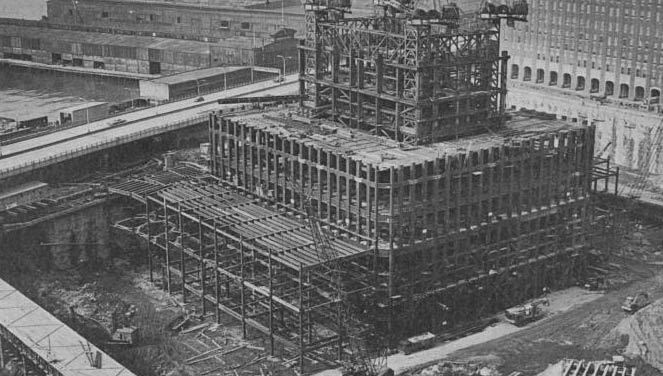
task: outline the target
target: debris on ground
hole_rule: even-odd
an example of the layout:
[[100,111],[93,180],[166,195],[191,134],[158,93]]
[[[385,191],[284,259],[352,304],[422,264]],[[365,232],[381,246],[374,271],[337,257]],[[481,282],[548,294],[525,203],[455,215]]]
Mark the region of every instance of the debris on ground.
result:
[[409,374],[413,376],[501,376],[501,374],[496,368],[494,364],[485,364],[480,362],[476,363],[470,362],[457,362],[443,361],[426,368]]
[[552,365],[536,376],[561,376],[584,375],[620,375],[635,376],[638,368],[625,364],[623,356],[614,356],[612,360],[593,361],[569,359],[562,360],[557,363]]
[[626,317],[612,330],[606,338],[603,344],[605,346],[611,346],[623,342],[627,336],[629,341],[624,349],[624,355],[632,357],[639,357],[650,365],[663,371],[663,299],[659,299],[648,306],[631,315]]
[[[656,370],[651,366],[660,367],[663,362],[663,341],[654,341],[652,337],[663,338],[663,304],[657,300],[663,298],[663,263],[659,262],[663,240],[663,228],[656,224],[632,223],[627,226],[628,230],[624,240],[615,246],[615,251],[607,255],[605,264],[595,265],[596,271],[608,284],[597,299],[574,306],[570,309],[530,324],[522,330],[460,350],[447,356],[449,360],[464,361],[475,356],[495,355],[503,360],[503,364],[497,368],[504,376],[516,371],[528,375],[534,375],[565,358],[580,358],[593,361],[608,359],[626,347],[626,353],[636,353],[643,346],[638,343],[644,342],[650,354],[646,359],[649,365],[636,357],[632,362],[637,362],[638,376],[662,374],[660,370]],[[645,292],[653,303],[632,315],[623,311],[622,306],[627,296],[636,296],[641,292]],[[618,327],[631,336],[623,336],[617,331]]]

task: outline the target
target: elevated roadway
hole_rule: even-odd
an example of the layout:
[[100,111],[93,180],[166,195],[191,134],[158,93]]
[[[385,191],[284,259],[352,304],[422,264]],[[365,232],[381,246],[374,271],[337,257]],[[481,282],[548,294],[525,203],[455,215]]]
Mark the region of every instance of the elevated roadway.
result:
[[[284,83],[277,83],[270,81],[258,83],[232,89],[222,92],[205,95],[203,102],[196,102],[196,98],[176,102],[129,113],[52,133],[15,143],[2,146],[0,160],[0,180],[4,180],[24,173],[88,154],[134,141],[188,127],[205,121],[210,111],[236,106],[237,105],[219,105],[216,101],[224,98],[261,95],[280,95],[295,94],[298,89],[297,75],[289,75]],[[126,122],[119,125],[112,124],[120,119]]]

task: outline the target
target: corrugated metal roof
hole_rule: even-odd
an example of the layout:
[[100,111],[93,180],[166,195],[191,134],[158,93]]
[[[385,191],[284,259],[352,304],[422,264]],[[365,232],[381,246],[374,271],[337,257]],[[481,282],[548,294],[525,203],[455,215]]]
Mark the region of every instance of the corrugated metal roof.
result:
[[238,36],[221,40],[215,43],[180,39],[174,39],[155,37],[126,35],[92,32],[74,31],[43,27],[32,27],[9,25],[0,25],[0,35],[50,40],[56,39],[65,42],[86,43],[98,45],[119,46],[156,49],[199,54],[210,54],[210,47],[241,47],[247,49],[258,47],[272,43],[272,40],[257,38],[254,45],[254,38]]
[[171,85],[181,83],[208,78],[233,72],[244,69],[251,68],[244,66],[227,66],[225,67],[206,68],[167,76],[151,80],[152,83]]
[[88,341],[31,300],[26,297],[9,284],[0,279],[0,324],[27,346],[36,354],[65,376],[133,376],[134,374],[92,344],[89,345],[93,353],[102,352],[102,368],[94,368],[90,364],[81,343],[87,345]]
[[70,107],[60,110],[60,112],[65,113],[71,113],[80,110],[88,108],[88,109],[91,108],[99,106],[108,105],[108,102],[88,102]]

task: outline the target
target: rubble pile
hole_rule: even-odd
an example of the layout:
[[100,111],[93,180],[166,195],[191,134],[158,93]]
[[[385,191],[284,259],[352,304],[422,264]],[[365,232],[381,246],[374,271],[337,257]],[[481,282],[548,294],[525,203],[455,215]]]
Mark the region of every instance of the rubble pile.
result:
[[501,373],[496,370],[493,365],[489,365],[469,363],[443,361],[411,374],[414,376],[501,376]]
[[128,325],[138,308],[124,301],[120,295],[103,291],[95,282],[86,283],[77,288],[72,284],[57,280],[43,283],[39,289],[39,295],[57,297],[58,303],[54,312],[56,316],[66,318],[74,322],[82,320],[97,326],[109,335],[117,328]]
[[624,345],[625,339],[628,336],[628,341],[624,349],[624,355],[634,358],[639,357],[648,364],[663,371],[663,299],[655,301],[655,302],[622,320],[605,338],[602,345],[606,347],[618,345]]

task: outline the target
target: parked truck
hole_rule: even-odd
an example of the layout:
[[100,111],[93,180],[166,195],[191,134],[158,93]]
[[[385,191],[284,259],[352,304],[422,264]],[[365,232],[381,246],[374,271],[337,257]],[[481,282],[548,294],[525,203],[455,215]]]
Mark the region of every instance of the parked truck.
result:
[[647,294],[643,292],[639,292],[636,296],[628,296],[625,300],[622,305],[622,309],[626,312],[630,313],[634,313],[650,304],[650,302]]
[[517,326],[521,326],[539,319],[544,315],[541,306],[545,305],[549,305],[549,301],[546,299],[539,299],[539,300],[531,302],[525,304],[510,308],[505,311],[505,317],[507,321]]

